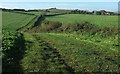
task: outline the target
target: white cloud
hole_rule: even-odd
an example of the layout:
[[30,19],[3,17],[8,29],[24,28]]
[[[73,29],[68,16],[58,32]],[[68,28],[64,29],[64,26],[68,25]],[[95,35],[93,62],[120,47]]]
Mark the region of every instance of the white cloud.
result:
[[4,6],[0,6],[0,8],[5,8],[10,9],[14,9],[16,7],[10,7]]

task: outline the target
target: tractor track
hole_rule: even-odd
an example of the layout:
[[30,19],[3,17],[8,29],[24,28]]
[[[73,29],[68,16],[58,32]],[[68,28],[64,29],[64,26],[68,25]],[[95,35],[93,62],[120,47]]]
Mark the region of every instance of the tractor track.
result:
[[[44,48],[44,52],[46,52],[45,56],[46,54],[46,57],[49,56],[49,58],[43,60],[53,59],[57,58],[59,59],[53,60],[51,61],[59,61],[60,64],[65,65],[65,67],[66,71],[70,74],[74,74],[75,72],[73,68],[67,64],[63,58],[62,59],[61,54],[57,51],[58,50],[50,46],[50,44],[40,39],[39,37],[35,36],[34,36],[38,41],[40,44],[40,46],[45,45],[47,46]],[[53,55],[55,56],[50,56]],[[50,52],[52,53],[49,53]]]

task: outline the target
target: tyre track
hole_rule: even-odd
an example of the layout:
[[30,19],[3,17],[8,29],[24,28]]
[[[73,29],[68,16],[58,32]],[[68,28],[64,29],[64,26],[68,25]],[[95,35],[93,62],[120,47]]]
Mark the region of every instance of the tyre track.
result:
[[[40,37],[34,36],[38,41],[40,44],[38,45],[43,46],[45,45],[46,47],[43,48],[46,56],[43,58],[43,59],[47,61],[47,60],[52,59],[51,62],[53,62],[57,61],[61,64],[59,65],[64,65],[65,66],[65,70],[66,70],[68,74],[74,74],[74,69],[66,63],[64,59],[62,58],[60,54],[57,50],[57,49],[54,48],[50,46],[50,44],[42,40],[40,40]],[[50,56],[53,55],[55,56]],[[46,58],[47,57],[49,58]],[[58,59],[55,59],[56,58]]]

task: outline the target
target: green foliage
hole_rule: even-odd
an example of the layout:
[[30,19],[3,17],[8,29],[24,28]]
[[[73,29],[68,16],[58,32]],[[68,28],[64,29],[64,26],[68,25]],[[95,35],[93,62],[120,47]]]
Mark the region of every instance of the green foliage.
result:
[[78,34],[81,33],[89,33],[91,35],[99,34],[103,36],[113,36],[118,35],[118,31],[117,27],[115,27],[117,28],[108,26],[106,27],[100,27],[94,24],[92,24],[88,22],[79,23],[71,24],[65,24],[55,21],[46,21],[46,20],[42,22],[41,26],[40,26],[35,29],[33,29],[37,32],[71,32],[69,33],[73,32],[77,32]]
[[83,23],[79,23],[71,24],[61,25],[63,26],[59,29],[62,29],[62,31],[67,31],[71,32],[76,31],[81,31],[82,32],[83,31],[88,32],[89,31],[90,33],[90,30],[95,29],[95,25],[89,23],[89,22],[85,22]]
[[22,72],[22,70],[19,63],[20,63],[20,61],[24,52],[24,47],[23,34],[18,32],[15,33],[11,32],[6,32],[8,33],[4,33],[2,39],[3,39],[2,44],[2,71],[5,72]]
[[14,38],[15,40],[16,36],[14,36],[14,33],[8,32],[7,33],[3,33],[2,41],[3,39],[2,44],[3,52],[9,50],[13,47],[14,43]]
[[[117,27],[118,23],[117,16],[88,15],[78,14],[67,14],[63,15],[51,16],[48,17],[48,15],[55,15],[59,13],[55,13],[47,12],[48,13],[32,12],[30,11],[25,13],[34,14],[37,16],[21,14],[10,12],[3,12],[3,39],[2,43],[3,57],[3,72],[27,72],[62,72],[66,73],[79,72],[88,72],[86,73],[93,72],[118,72],[118,65],[120,64],[118,60],[119,55],[118,54],[118,34]],[[16,31],[17,29],[22,27],[26,25],[27,24],[29,25],[21,29],[22,30],[30,32],[62,32],[60,33],[24,33],[24,37],[23,34],[18,32],[16,33],[10,31]],[[47,17],[41,20],[40,15]]]
[[53,30],[55,31],[57,29],[62,26],[62,23],[58,22],[45,21],[44,21],[40,27],[40,31],[47,32],[49,32]]
[[46,15],[51,15],[62,14],[60,13],[50,12],[46,12]]

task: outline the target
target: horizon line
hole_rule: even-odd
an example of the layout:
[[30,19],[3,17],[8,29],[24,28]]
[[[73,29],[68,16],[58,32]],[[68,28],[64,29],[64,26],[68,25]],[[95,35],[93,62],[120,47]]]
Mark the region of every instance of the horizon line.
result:
[[78,9],[70,9],[58,8],[54,7],[48,8],[37,8],[31,9],[19,8],[6,8],[2,7],[2,8],[0,6],[0,9],[11,9],[11,10],[18,9],[31,10],[44,10],[54,8],[64,10],[78,10],[91,11],[99,11],[103,10],[113,12],[119,12],[117,11],[112,11],[104,9],[96,10],[90,10]]

